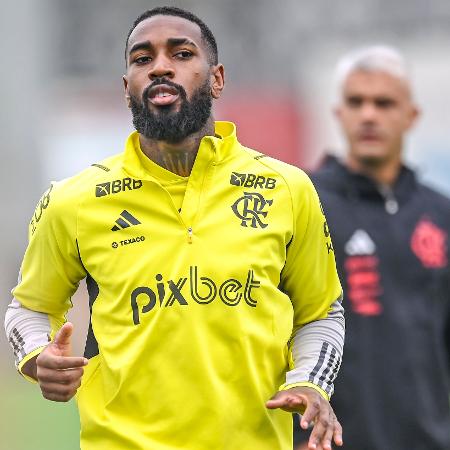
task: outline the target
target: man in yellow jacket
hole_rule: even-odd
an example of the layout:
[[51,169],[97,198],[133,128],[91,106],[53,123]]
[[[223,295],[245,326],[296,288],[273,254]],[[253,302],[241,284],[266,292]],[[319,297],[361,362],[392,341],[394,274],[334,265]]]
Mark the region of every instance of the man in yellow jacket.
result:
[[[199,18],[179,8],[164,7],[149,10],[136,19],[127,38],[124,90],[136,130],[127,140],[124,152],[92,166],[71,178],[52,184],[39,203],[30,223],[29,243],[5,321],[6,334],[14,350],[18,369],[27,379],[38,382],[45,398],[64,402],[76,395],[81,421],[81,449],[86,450],[212,450],[288,450],[292,448],[291,412],[303,412],[301,423],[304,428],[314,423],[309,449],[331,449],[331,442],[342,445],[341,428],[328,402],[342,357],[344,330],[341,287],[337,275],[329,230],[314,188],[304,172],[239,144],[234,124],[214,121],[211,111],[212,100],[219,98],[224,86],[224,67],[219,64],[215,37]],[[71,297],[84,277],[89,291],[91,318],[84,357],[72,356],[70,343],[73,326],[65,321]]]

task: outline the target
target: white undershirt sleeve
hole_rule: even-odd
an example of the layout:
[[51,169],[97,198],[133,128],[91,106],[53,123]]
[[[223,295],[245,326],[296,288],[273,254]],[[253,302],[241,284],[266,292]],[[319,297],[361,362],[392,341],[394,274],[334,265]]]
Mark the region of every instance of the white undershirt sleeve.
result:
[[7,338],[14,352],[16,368],[20,363],[24,357],[39,348],[47,345],[50,341],[51,327],[48,315],[25,308],[17,299],[13,298],[12,302],[8,305],[5,317],[5,322],[4,324]]
[[294,385],[306,385],[310,384],[316,386],[330,398],[334,390],[333,383],[338,373],[342,359],[345,334],[345,328],[344,309],[339,298],[333,303],[326,318],[308,323],[295,332],[291,341],[291,349],[294,368],[286,373],[286,383],[282,389],[286,389]]

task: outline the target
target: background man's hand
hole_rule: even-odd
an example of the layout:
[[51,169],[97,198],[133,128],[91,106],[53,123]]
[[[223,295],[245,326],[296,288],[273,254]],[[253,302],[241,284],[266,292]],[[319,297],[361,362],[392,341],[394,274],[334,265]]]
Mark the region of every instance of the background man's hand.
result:
[[297,412],[303,414],[300,420],[300,425],[303,429],[307,429],[312,421],[314,425],[308,444],[308,449],[313,450],[332,450],[331,441],[333,440],[336,445],[343,446],[342,435],[342,428],[335,415],[330,403],[326,400],[315,390],[309,387],[295,387],[287,390],[277,392],[266,404],[266,408],[273,409],[280,408],[288,412]]
[[49,400],[61,402],[67,402],[73,397],[80,386],[83,373],[83,366],[87,365],[88,359],[81,357],[73,357],[71,349],[71,337],[73,330],[73,326],[70,322],[66,322],[57,333],[54,338],[40,354],[36,359],[33,376],[39,383],[43,396]]

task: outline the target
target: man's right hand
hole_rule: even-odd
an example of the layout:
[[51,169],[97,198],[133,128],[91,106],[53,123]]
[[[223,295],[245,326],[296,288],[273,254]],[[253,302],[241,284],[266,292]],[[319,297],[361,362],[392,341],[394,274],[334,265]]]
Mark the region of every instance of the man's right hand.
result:
[[88,359],[81,357],[77,357],[71,356],[71,338],[73,330],[73,324],[67,321],[56,334],[52,342],[50,342],[35,360],[34,367],[31,367],[26,371],[29,372],[31,368],[32,376],[38,381],[43,395],[46,399],[59,402],[68,402],[76,393],[81,384],[81,380],[84,370],[82,368],[88,364]]

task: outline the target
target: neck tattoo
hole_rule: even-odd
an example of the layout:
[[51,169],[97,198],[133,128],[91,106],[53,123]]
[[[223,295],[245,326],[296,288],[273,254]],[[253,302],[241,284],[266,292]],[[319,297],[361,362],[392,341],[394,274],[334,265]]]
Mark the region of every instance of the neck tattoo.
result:
[[196,154],[195,152],[185,151],[179,151],[175,152],[156,152],[151,155],[151,159],[156,163],[165,169],[180,176],[184,177],[188,177],[190,174],[195,160]]

